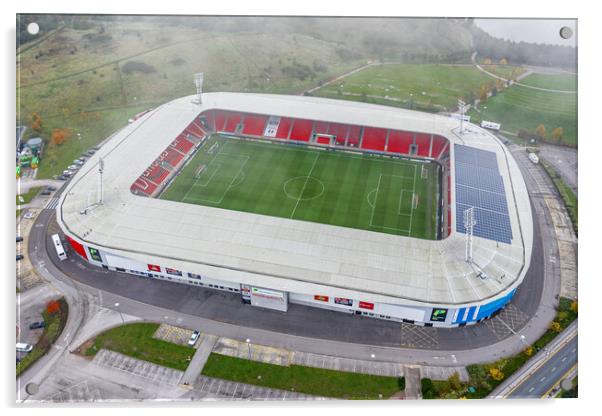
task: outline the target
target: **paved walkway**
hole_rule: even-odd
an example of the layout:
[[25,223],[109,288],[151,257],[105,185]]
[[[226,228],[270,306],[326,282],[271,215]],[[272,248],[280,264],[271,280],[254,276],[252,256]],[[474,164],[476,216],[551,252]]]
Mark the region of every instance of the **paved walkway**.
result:
[[419,368],[414,366],[406,366],[404,372],[406,373],[405,380],[405,398],[408,400],[416,400],[422,398],[421,389],[421,372]]
[[217,341],[218,337],[214,335],[201,334],[201,338],[197,344],[198,345],[197,350],[187,368],[179,384],[185,386],[190,386],[196,383],[197,378],[201,373],[203,368]]

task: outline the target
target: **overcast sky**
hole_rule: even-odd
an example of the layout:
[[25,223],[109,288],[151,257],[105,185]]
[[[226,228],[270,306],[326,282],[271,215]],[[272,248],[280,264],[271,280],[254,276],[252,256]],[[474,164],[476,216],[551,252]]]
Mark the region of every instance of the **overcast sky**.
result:
[[[490,34],[495,37],[516,41],[522,41],[536,43],[541,43],[570,46],[577,46],[577,40],[576,31],[577,24],[576,20],[535,19],[475,19],[475,23],[481,28]],[[560,28],[564,26],[569,26],[573,31],[573,36],[567,40],[562,39],[559,34]]]

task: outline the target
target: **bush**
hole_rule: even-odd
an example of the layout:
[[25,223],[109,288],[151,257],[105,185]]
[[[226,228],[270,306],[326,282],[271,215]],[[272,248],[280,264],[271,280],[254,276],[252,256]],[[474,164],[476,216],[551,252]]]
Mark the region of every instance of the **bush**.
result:
[[143,62],[135,61],[129,61],[123,65],[122,70],[124,73],[129,74],[134,72],[138,72],[146,74],[157,72],[156,71],[155,67],[152,66]]
[[424,378],[422,379],[421,380],[421,385],[422,397],[425,399],[433,399],[437,398],[436,393],[433,386],[432,380],[428,378]]

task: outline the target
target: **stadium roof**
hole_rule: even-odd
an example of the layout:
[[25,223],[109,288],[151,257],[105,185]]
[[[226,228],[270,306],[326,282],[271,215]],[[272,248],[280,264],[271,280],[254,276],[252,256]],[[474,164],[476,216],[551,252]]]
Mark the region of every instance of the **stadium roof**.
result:
[[[526,186],[516,163],[507,149],[490,133],[470,123],[462,136],[458,135],[459,120],[426,113],[369,104],[312,97],[237,93],[205,93],[201,105],[193,103],[196,96],[185,97],[166,103],[114,134],[76,175],[62,195],[56,215],[63,230],[89,244],[145,263],[154,263],[219,279],[299,293],[345,296],[370,301],[392,303],[453,305],[480,302],[506,293],[518,285],[529,267],[533,235],[532,217]],[[434,241],[235,211],[137,196],[130,192],[131,184],[199,113],[211,109],[217,109],[310,119],[438,134],[455,143],[495,152],[505,190],[512,235],[511,244],[474,236],[474,261],[488,277],[483,280],[465,260],[465,234],[455,232],[455,203],[452,207],[453,233],[444,240]],[[104,203],[83,215],[81,211],[96,201],[98,193],[98,157],[104,160]],[[452,152],[452,201],[456,201],[453,162]]]

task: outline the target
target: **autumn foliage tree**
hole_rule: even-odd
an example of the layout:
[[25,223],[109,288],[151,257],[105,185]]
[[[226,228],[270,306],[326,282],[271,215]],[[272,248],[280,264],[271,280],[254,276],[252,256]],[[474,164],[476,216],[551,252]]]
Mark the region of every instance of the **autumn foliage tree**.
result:
[[36,113],[35,112],[32,116],[32,121],[31,128],[36,131],[39,132],[41,131],[42,125],[42,118]]
[[502,65],[507,65],[508,63],[507,59],[506,58],[502,58],[501,60],[500,58],[499,64]]
[[62,129],[56,128],[52,130],[51,140],[52,144],[56,145],[60,145],[62,144],[69,138],[70,134],[70,130],[68,129]]
[[539,124],[535,131],[536,134],[541,138],[545,138],[546,134],[546,130],[544,125],[543,124]]
[[553,321],[550,325],[550,329],[555,332],[560,332],[562,328],[561,327],[560,323],[556,321]]
[[51,314],[53,314],[57,313],[60,309],[60,304],[58,301],[54,300],[50,301],[49,301],[46,306],[46,311]]
[[560,141],[561,141],[564,134],[564,129],[561,127],[556,127],[552,132],[552,138],[559,142]]
[[489,369],[489,374],[491,378],[497,381],[500,381],[504,379],[504,374],[500,369],[496,367],[493,367]]
[[483,63],[486,65],[490,65],[492,64],[492,60],[490,58],[486,58]]

